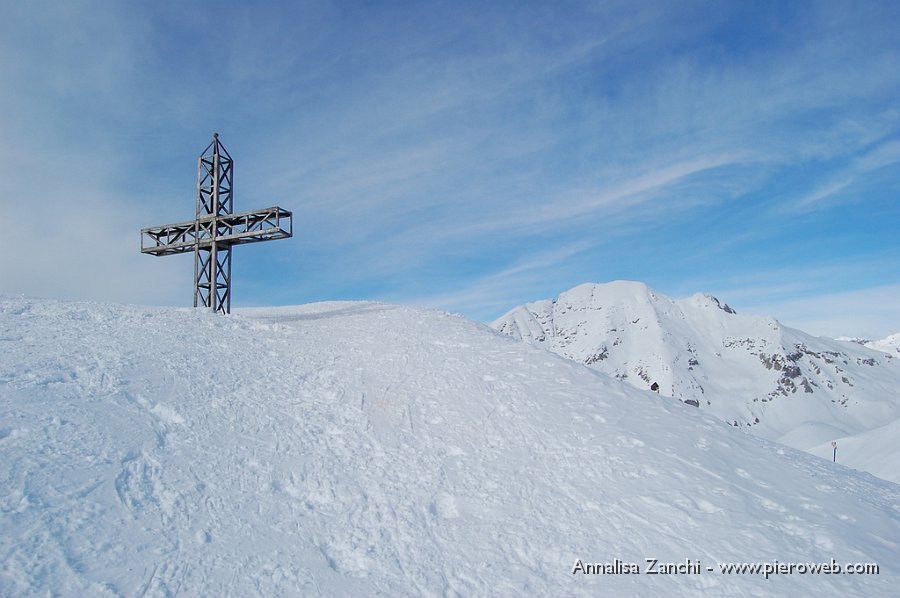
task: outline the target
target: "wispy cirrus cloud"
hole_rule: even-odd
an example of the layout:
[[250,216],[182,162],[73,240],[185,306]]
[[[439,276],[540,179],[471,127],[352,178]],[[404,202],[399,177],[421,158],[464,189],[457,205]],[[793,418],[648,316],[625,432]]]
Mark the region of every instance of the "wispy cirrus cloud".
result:
[[785,212],[802,212],[817,209],[822,209],[827,202],[838,200],[843,192],[872,173],[883,168],[900,163],[900,140],[890,139],[876,144],[871,148],[859,153],[850,159],[848,165],[837,169],[833,174],[824,175],[827,181],[811,192],[795,199],[781,208]]
[[412,299],[415,303],[428,307],[443,307],[451,305],[460,310],[475,311],[481,314],[493,314],[500,310],[505,311],[514,306],[515,297],[534,292],[541,288],[541,283],[550,269],[558,269],[561,263],[583,252],[590,247],[589,243],[582,241],[570,245],[525,255],[503,269],[469,282],[465,287],[454,291],[423,295]]

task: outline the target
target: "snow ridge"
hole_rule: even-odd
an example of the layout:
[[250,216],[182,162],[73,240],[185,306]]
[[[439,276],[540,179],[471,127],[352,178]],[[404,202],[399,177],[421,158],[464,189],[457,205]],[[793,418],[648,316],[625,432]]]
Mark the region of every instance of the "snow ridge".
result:
[[[742,433],[694,408],[665,400],[451,314],[369,303],[330,303],[219,316],[207,312],[0,298],[0,555],[0,595],[573,595],[859,595],[887,595],[896,588],[900,490],[893,484]],[[881,564],[880,575],[726,575],[705,570],[718,562],[831,560]],[[575,575],[574,562],[643,562],[646,557],[666,562],[699,561],[705,568],[697,575]]]

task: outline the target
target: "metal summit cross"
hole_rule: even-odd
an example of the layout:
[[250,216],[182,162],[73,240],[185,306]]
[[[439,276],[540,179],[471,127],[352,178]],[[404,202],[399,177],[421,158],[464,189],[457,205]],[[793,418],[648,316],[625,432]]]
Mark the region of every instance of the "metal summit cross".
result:
[[203,306],[224,314],[231,313],[231,280],[232,246],[292,237],[292,213],[279,207],[238,213],[233,213],[233,160],[219,140],[217,132],[199,159],[196,210],[196,218],[192,221],[141,229],[141,252],[161,256],[193,252],[195,257],[194,280],[194,307]]

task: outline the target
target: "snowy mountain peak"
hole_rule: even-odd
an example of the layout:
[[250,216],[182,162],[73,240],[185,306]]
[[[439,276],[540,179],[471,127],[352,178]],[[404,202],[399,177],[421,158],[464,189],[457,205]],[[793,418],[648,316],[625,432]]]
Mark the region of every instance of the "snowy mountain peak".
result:
[[[698,293],[686,299],[671,299],[638,282],[619,282],[581,285],[553,300],[538,301],[515,308],[491,324],[498,331],[549,350],[645,390],[656,384],[661,395],[675,398],[713,414],[736,427],[746,428],[757,434],[826,456],[821,444],[869,431],[900,418],[900,401],[893,389],[900,387],[900,360],[872,349],[808,335],[780,324],[773,318],[738,313],[713,295]],[[855,464],[866,469],[886,473],[876,464]]]
[[658,293],[644,283],[636,281],[619,280],[606,283],[587,283],[577,286],[570,290],[562,293],[556,301],[568,302],[577,305],[584,304],[589,307],[602,307],[609,304],[611,300],[615,302],[626,303],[635,305],[643,303],[654,304],[660,302],[671,302],[669,298]]

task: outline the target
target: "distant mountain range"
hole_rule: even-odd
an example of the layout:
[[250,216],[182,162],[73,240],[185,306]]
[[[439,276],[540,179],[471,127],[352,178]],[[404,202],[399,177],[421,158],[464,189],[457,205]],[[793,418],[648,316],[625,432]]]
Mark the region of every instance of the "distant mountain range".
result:
[[763,437],[832,459],[832,441],[838,441],[838,461],[900,483],[900,476],[886,460],[900,461],[900,333],[876,342],[860,339],[837,340],[818,337],[784,326],[772,317],[738,314],[729,305],[712,296],[699,293],[687,299],[671,299],[638,282],[620,281],[603,284],[582,284],[551,300],[542,300],[516,307],[493,323],[493,329],[544,348],[643,389],[657,388],[660,395],[677,399]]
[[897,333],[880,340],[872,340],[856,337],[852,338],[842,337],[839,340],[851,341],[874,349],[892,354],[900,354],[900,333]]

